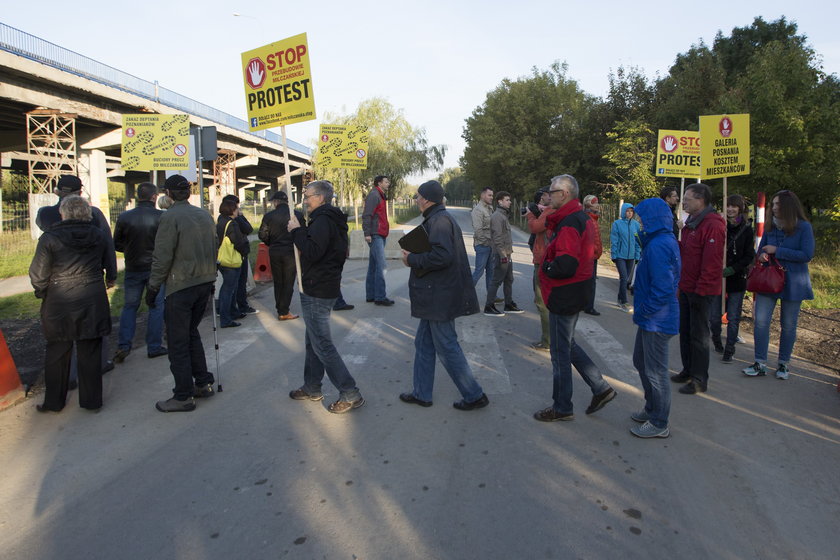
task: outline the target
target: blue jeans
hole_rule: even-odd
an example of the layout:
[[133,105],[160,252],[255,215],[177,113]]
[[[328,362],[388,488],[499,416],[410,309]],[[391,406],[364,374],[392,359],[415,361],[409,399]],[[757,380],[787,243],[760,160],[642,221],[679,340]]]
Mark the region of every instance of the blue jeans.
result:
[[244,256],[242,265],[239,269],[239,275],[236,288],[234,302],[234,311],[238,311],[239,314],[244,313],[249,306],[247,299],[247,284],[249,268],[248,263],[248,257]]
[[239,314],[235,301],[235,296],[241,272],[241,268],[232,268],[219,266],[219,270],[222,276],[223,282],[219,292],[219,303],[220,325],[223,327],[229,326]]
[[317,396],[322,394],[322,382],[325,372],[340,394],[339,400],[351,402],[359,399],[361,395],[356,383],[339,354],[331,338],[329,321],[335,298],[315,298],[300,292],[301,308],[301,315],[306,326],[305,343],[306,352],[304,368],[304,389],[309,395]]
[[598,266],[598,261],[596,258],[593,262],[593,274],[591,282],[592,284],[592,292],[588,307],[585,311],[593,311],[595,310],[594,306],[596,291],[597,270]]
[[628,302],[627,295],[627,287],[632,277],[635,261],[632,259],[613,259],[619,274],[618,304],[625,304]]
[[491,257],[492,251],[491,246],[481,245],[474,246],[475,252],[475,268],[472,277],[474,286],[476,286],[483,273],[485,275],[486,289],[489,291],[493,275],[493,263]]
[[574,339],[574,332],[579,314],[567,315],[561,315],[550,312],[550,352],[553,371],[553,406],[555,411],[562,414],[568,414],[573,412],[572,396],[573,395],[572,364],[595,395],[600,394],[609,389],[609,385],[603,378],[598,368],[582,348],[577,345]]
[[668,352],[669,340],[673,335],[657,332],[647,331],[638,327],[636,336],[633,357],[633,363],[639,373],[644,391],[645,403],[645,410],[649,415],[651,423],[658,428],[663,428],[668,425],[671,397],[670,383],[668,377]]
[[[124,350],[131,350],[136,327],[136,319],[137,311],[140,305],[143,292],[147,285],[150,275],[150,271],[126,271],[124,277],[124,306],[120,318],[118,348]],[[160,351],[162,344],[165,286],[162,286],[155,301],[156,307],[149,310],[146,334],[147,352]]]
[[369,246],[369,264],[366,279],[366,300],[382,301],[386,298],[386,288],[384,274],[385,264],[385,238],[379,235],[373,234]]
[[[745,292],[727,293],[726,312],[728,323],[725,344],[726,347],[734,347],[737,340],[744,296]],[[709,311],[709,320],[712,340],[716,342],[721,342],[722,332],[721,301],[721,296],[712,296]]]
[[474,402],[481,398],[483,390],[475,379],[465,356],[458,342],[454,321],[435,321],[420,319],[415,338],[415,353],[413,374],[414,396],[418,399],[431,402],[433,398],[433,391],[436,359],[438,357],[465,401]]
[[[767,360],[769,341],[769,331],[770,323],[778,298],[762,294],[755,294],[753,311],[754,327],[754,343],[755,361],[765,364]],[[789,363],[796,338],[796,332],[801,304],[801,301],[781,300],[780,313],[781,330],[778,357],[778,363]]]

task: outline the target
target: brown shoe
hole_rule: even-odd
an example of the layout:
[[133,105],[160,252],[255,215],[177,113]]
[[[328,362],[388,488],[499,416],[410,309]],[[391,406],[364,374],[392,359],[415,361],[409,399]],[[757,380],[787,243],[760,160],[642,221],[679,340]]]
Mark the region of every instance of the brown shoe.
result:
[[281,321],[293,320],[299,318],[299,315],[295,315],[291,313],[288,313],[284,315],[278,315],[278,319]]
[[552,406],[536,412],[533,415],[536,420],[543,422],[570,421],[574,419],[573,413],[560,413],[554,410]]
[[365,403],[364,398],[360,396],[357,400],[351,402],[347,401],[342,401],[340,400],[333,403],[328,406],[328,410],[333,413],[338,414],[343,414],[348,412],[353,409],[361,407]]

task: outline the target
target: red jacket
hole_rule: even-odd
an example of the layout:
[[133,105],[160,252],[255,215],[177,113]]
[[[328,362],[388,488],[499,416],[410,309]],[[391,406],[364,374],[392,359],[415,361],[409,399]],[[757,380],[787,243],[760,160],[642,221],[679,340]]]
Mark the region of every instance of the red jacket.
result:
[[712,209],[702,217],[700,222],[695,227],[690,219],[682,231],[682,236],[679,243],[682,265],[679,286],[680,291],[702,295],[720,295],[722,291],[723,267],[723,258],[726,245],[726,221]]
[[572,200],[546,218],[546,225],[551,241],[546,248],[542,266],[539,273],[540,287],[545,304],[552,313],[563,315],[572,315],[581,311],[588,306],[593,288],[591,280],[593,272],[591,264],[594,259],[595,237],[595,223],[582,209],[581,203],[577,200]]
[[533,213],[529,210],[526,214],[526,218],[530,233],[535,235],[532,252],[533,256],[532,262],[536,265],[542,264],[546,245],[546,218],[556,211],[549,207],[543,210],[539,217],[535,217]]
[[387,213],[387,203],[385,193],[376,185],[369,193],[365,201],[362,220],[363,232],[365,236],[379,235],[386,239],[389,233],[389,225]]
[[595,237],[594,241],[595,243],[594,258],[595,260],[599,259],[603,252],[602,242],[600,232],[599,226],[598,222],[600,218],[600,214],[591,212],[587,212],[587,215],[592,219],[595,224]]

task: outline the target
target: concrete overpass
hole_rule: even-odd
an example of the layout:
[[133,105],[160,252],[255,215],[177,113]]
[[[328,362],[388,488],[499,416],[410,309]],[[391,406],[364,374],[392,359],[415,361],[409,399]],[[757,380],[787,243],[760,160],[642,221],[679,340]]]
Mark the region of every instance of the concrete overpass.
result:
[[[217,130],[217,145],[228,172],[224,174],[209,161],[203,163],[205,197],[218,189],[219,194],[237,191],[242,199],[247,189],[253,189],[261,200],[268,191],[284,187],[284,155],[281,137],[268,131],[250,132],[245,121],[166,89],[155,82],[146,81],[44,40],[0,23],[0,150],[3,167],[27,174],[30,161],[41,156],[34,155],[27,142],[27,114],[39,108],[74,115],[75,153],[68,154],[94,202],[100,204],[108,195],[108,181],[124,183],[129,202],[134,196],[134,185],[151,179],[148,171],[124,171],[120,166],[122,115],[136,113],[189,114],[191,126],[215,126]],[[311,149],[290,139],[287,143],[292,184],[299,188],[304,173],[311,168]],[[162,173],[151,177],[162,184]]]

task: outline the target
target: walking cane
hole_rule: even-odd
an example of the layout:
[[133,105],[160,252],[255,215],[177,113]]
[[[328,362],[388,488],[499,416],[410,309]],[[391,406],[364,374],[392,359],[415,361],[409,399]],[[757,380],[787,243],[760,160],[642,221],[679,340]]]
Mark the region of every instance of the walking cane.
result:
[[217,318],[215,300],[215,286],[214,284],[211,295],[211,300],[213,323],[213,331],[217,379],[217,390],[219,393],[223,391],[221,380],[221,374],[219,354],[219,347],[217,329]]

